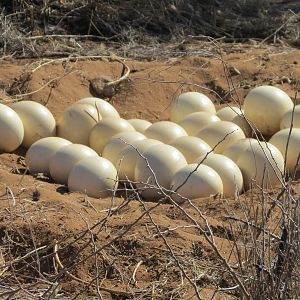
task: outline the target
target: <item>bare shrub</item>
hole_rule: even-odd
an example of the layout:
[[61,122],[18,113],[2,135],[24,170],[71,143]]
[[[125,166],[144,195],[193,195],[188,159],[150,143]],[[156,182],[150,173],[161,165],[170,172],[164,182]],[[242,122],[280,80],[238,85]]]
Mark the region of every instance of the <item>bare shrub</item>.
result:
[[[13,1],[13,5],[9,2],[3,4],[0,40],[4,53],[9,54],[16,53],[20,55],[25,53],[37,56],[43,55],[48,46],[41,45],[42,41],[64,41],[60,46],[62,52],[72,50],[78,52],[81,45],[75,39],[97,41],[101,40],[119,47],[122,42],[129,45],[167,42],[184,39],[188,36],[209,36],[215,38],[221,38],[225,41],[244,41],[250,39],[255,39],[266,42],[275,42],[283,38],[296,45],[299,41],[299,7],[296,1],[283,1],[279,2],[267,0],[261,1],[254,0],[198,1],[194,0],[173,2],[156,0],[146,1],[135,0],[125,1],[72,1]],[[42,40],[43,35],[49,40]],[[39,39],[33,37],[38,35]]]

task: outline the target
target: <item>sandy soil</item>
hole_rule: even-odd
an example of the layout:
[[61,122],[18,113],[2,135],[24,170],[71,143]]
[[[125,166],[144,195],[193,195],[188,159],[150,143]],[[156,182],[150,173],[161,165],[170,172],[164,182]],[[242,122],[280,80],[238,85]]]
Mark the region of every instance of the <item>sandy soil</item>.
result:
[[[129,196],[127,203],[124,195],[119,195],[114,199],[88,199],[78,193],[68,193],[67,189],[46,179],[33,177],[24,173],[24,148],[12,153],[0,153],[0,266],[23,256],[32,250],[44,247],[27,258],[0,270],[1,285],[0,290],[7,291],[4,287],[21,285],[33,294],[46,295],[47,282],[58,279],[57,297],[74,297],[78,294],[78,299],[92,299],[101,293],[103,299],[196,299],[195,292],[183,274],[183,269],[190,278],[196,279],[199,294],[205,299],[237,299],[240,295],[238,289],[218,291],[218,288],[226,288],[235,285],[224,266],[199,229],[192,227],[188,214],[206,228],[198,212],[188,204],[183,205],[184,211],[169,204],[162,204],[152,210],[150,216],[144,213],[145,208],[155,207],[155,203],[148,202],[143,204]],[[123,118],[143,118],[153,122],[168,119],[170,104],[179,93],[186,91],[200,91],[206,94],[214,101],[217,108],[237,101],[242,104],[243,98],[252,87],[264,84],[272,84],[281,88],[294,98],[300,76],[300,51],[291,48],[255,47],[248,45],[234,45],[226,48],[223,58],[231,71],[235,90],[231,91],[228,85],[228,77],[224,73],[224,64],[216,57],[193,57],[171,58],[166,61],[127,61],[132,71],[131,75],[111,101]],[[25,89],[14,90],[14,94],[33,92],[25,98],[41,102],[49,108],[56,118],[71,104],[84,97],[90,96],[89,81],[105,75],[116,79],[121,72],[120,64],[103,61],[74,62],[66,64],[55,63],[45,66],[34,72]],[[253,209],[260,200],[258,196],[247,194],[237,199],[199,199],[192,203],[203,212],[215,237],[215,243],[223,257],[234,265],[238,260],[232,253],[234,233],[239,239],[242,232],[232,231],[235,224],[228,216],[243,217],[245,204],[251,203]],[[39,61],[1,60],[0,77],[0,86],[8,88],[25,72],[37,66]],[[57,242],[60,260],[70,273],[62,272],[60,266],[52,257]],[[99,294],[94,286],[86,284],[98,276],[99,280],[92,283],[101,285]],[[157,228],[164,232],[165,241],[157,232]],[[23,293],[23,299],[31,299],[32,295]],[[108,211],[110,207],[114,208],[123,203],[121,208]],[[55,78],[50,87],[44,84]],[[28,285],[35,282],[35,286],[31,290]],[[172,249],[174,256],[170,254],[168,247]],[[90,255],[98,249],[98,255]],[[10,100],[3,96],[2,101]]]

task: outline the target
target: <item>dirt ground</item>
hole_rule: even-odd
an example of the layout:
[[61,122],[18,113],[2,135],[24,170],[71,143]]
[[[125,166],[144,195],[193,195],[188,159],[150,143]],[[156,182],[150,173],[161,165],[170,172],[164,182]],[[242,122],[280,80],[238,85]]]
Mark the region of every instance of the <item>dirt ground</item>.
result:
[[[141,203],[132,196],[118,195],[113,199],[90,199],[78,193],[68,193],[67,189],[44,178],[36,178],[24,173],[24,162],[25,148],[12,153],[0,153],[0,297],[5,300],[15,288],[18,299],[31,299],[35,296],[42,300],[48,295],[62,299],[100,299],[100,295],[105,299],[197,299],[195,291],[186,278],[183,269],[190,278],[195,279],[202,299],[240,299],[240,290],[229,288],[235,285],[224,266],[201,232],[193,226],[185,211],[205,227],[203,219],[191,205],[183,204],[183,211],[169,204],[161,204],[155,208],[156,203]],[[142,118],[152,122],[169,119],[170,104],[183,91],[199,91],[208,95],[214,102],[217,108],[236,102],[242,104],[244,96],[255,86],[271,84],[281,88],[293,99],[299,86],[300,72],[300,50],[282,46],[264,46],[249,44],[227,44],[222,47],[222,63],[220,56],[210,55],[179,57],[153,61],[126,60],[131,69],[131,75],[111,101],[124,119]],[[22,86],[16,84],[23,74],[37,67],[40,61],[6,59],[0,62],[0,86],[7,89],[12,99],[18,94],[29,93],[23,98],[34,100],[46,105],[57,119],[65,108],[81,98],[90,96],[90,81],[103,76],[117,78],[121,72],[121,65],[103,60],[61,63],[56,62],[46,65],[34,72],[29,80]],[[245,204],[250,203],[255,206],[261,199],[254,193],[242,195],[239,199],[198,199],[192,202],[205,216],[209,223],[217,246],[221,254],[232,266],[239,260],[233,253],[233,228],[236,224],[231,217],[243,218]],[[53,257],[57,249],[61,263],[67,268],[67,274]],[[0,100],[5,103],[10,101],[9,96],[3,94]],[[154,207],[150,215],[144,212],[146,208]],[[55,289],[48,289],[54,282],[59,283]],[[279,221],[274,213],[272,218],[277,225]],[[32,251],[31,255],[19,261],[17,260]],[[158,232],[157,227],[162,231],[167,243]],[[229,73],[225,75],[224,68],[226,64]],[[229,87],[229,78],[235,88]],[[6,264],[13,259],[13,264]],[[300,102],[299,94],[296,102]],[[90,255],[96,251],[98,255]]]

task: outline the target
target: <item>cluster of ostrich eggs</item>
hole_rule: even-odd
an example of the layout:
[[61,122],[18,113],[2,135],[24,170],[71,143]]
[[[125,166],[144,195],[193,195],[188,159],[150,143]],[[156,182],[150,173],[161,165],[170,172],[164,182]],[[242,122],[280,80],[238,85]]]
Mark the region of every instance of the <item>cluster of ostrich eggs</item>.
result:
[[56,123],[54,118],[50,111],[43,105],[33,101],[23,101],[12,104],[10,107],[0,103],[0,151],[9,152],[16,150],[21,145],[26,148],[28,148],[35,142],[42,138],[56,135]]
[[56,120],[48,109],[43,105],[33,101],[20,101],[9,106],[0,103],[0,152],[13,152],[21,146],[27,149],[25,161],[31,175],[42,173],[48,176],[56,183],[67,185],[70,191],[77,191],[96,198],[102,198],[111,195],[118,185],[125,185],[130,188],[134,188],[143,199],[153,201],[163,197],[179,203],[189,200],[216,195],[232,198],[256,185],[265,188],[271,188],[281,183],[286,172],[295,172],[299,170],[300,142],[300,107],[295,106],[287,94],[278,88],[271,86],[262,86],[252,89],[244,99],[244,105],[216,105],[204,94],[197,92],[184,92],[171,105],[170,120],[163,120],[152,123],[146,120],[121,118],[117,110],[105,100],[93,97],[81,99],[65,109]]

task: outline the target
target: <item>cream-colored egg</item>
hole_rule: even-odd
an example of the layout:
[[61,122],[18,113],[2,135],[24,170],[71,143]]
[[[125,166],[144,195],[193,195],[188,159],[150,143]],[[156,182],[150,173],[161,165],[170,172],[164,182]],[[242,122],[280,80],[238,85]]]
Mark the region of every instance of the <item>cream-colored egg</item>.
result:
[[120,117],[118,112],[117,111],[111,104],[104,100],[100,98],[92,97],[86,97],[88,98],[84,98],[76,102],[76,103],[81,104],[88,104],[94,106],[99,112],[102,118],[112,117],[114,118],[118,118]]
[[195,112],[204,111],[214,114],[216,113],[215,107],[212,101],[205,95],[201,93],[197,92],[187,92],[180,95],[177,100],[172,103],[171,110],[171,118],[170,116],[171,121],[178,123],[179,122],[187,115]]
[[245,118],[243,109],[240,108],[236,106],[226,106],[217,111],[216,116],[217,116],[223,121],[228,121],[234,123],[240,127],[243,131],[246,137],[251,137],[252,135],[252,130],[250,125],[246,118]]
[[128,121],[135,129],[137,131],[143,134],[145,133],[146,129],[152,125],[152,123],[146,120],[140,119],[129,119]]
[[[162,144],[158,144],[150,147],[143,154],[144,158],[139,158],[136,165],[135,172],[135,181],[140,183],[137,186],[140,193],[145,199],[150,200],[156,200],[162,196],[162,194],[157,184],[162,188],[169,189],[170,187],[171,180],[175,172],[187,164],[187,163],[183,155],[175,148],[169,145]],[[155,185],[153,187],[148,185]]]
[[237,195],[242,192],[243,186],[243,177],[241,172],[238,166],[232,160],[227,157],[223,155],[219,154],[210,153],[207,157],[202,156],[197,159],[196,163],[201,163],[212,168],[218,173],[222,180],[223,186],[223,197],[233,197]]
[[253,143],[250,148],[244,151],[240,156],[237,162],[237,164],[241,170],[243,175],[245,189],[249,189],[253,183],[261,187],[266,188],[271,188],[281,182],[282,174],[284,170],[284,159],[282,155],[278,149],[273,145],[269,143],[263,142],[258,143]]
[[177,138],[170,143],[169,144],[177,149],[183,154],[186,159],[188,164],[193,163],[195,163],[196,159],[200,156],[212,151],[212,148],[205,142],[201,139],[196,137],[190,136],[185,136]]
[[142,156],[144,152],[152,146],[160,144],[163,144],[160,141],[151,139],[142,139],[144,140],[139,140],[133,143],[133,145],[127,145],[119,154],[117,158],[117,164],[119,179],[122,180],[134,181],[135,179],[134,175],[135,171],[135,169],[138,159]]
[[182,127],[184,128],[188,135],[192,136],[196,136],[197,133],[204,127],[212,123],[217,122],[222,120],[214,114],[207,112],[194,112],[184,117],[178,124]]
[[120,152],[129,144],[135,145],[133,144],[137,141],[138,141],[146,139],[144,135],[139,132],[134,131],[130,131],[126,132],[122,132],[115,135],[108,141],[104,148],[101,156],[111,161],[115,166],[118,170],[118,160]]
[[259,142],[255,139],[251,138],[245,138],[237,141],[225,149],[225,150],[222,154],[234,161],[236,164],[241,154],[249,148],[254,144],[255,144]]
[[222,153],[225,149],[238,140],[245,138],[245,135],[241,128],[235,124],[231,122],[223,121],[213,123],[203,128],[198,132],[197,137],[202,139],[212,148],[215,153]]
[[11,108],[17,113],[22,121],[24,128],[24,136],[22,144],[25,148],[29,148],[33,143],[42,138],[56,135],[56,122],[51,112],[43,105],[39,103],[32,101],[22,101],[12,104]]
[[232,122],[233,119],[238,115],[240,115],[244,113],[242,109],[236,106],[227,106],[222,108],[216,112],[216,116],[220,118],[223,121],[227,121]]
[[90,147],[96,151],[99,155],[101,155],[105,146],[108,142],[114,135],[122,132],[135,131],[134,127],[127,121],[121,118],[106,118],[97,123],[91,131],[89,137],[89,143]]
[[190,200],[197,198],[209,197],[209,196],[223,193],[223,184],[221,179],[217,172],[211,168],[205,165],[189,164],[178,170],[174,175],[171,181],[171,189],[177,193],[172,195],[172,199],[178,203],[184,202],[186,198]]
[[270,86],[261,86],[251,90],[246,97],[244,102],[244,106],[245,116],[254,124],[258,131],[265,135],[269,136],[275,133],[280,130],[280,123],[284,114],[288,111],[293,108],[293,103],[289,96],[285,92],[280,89],[276,87]]
[[89,143],[89,134],[92,129],[101,117],[94,106],[87,104],[74,104],[65,110],[58,120],[57,125],[57,136],[61,137],[71,141],[73,143],[88,145]]
[[[299,157],[300,155],[300,128],[293,128],[290,135],[290,128],[286,128],[286,129],[281,130],[274,135],[272,137],[269,141],[271,144],[278,148],[284,158],[285,158],[286,155],[286,169],[291,173],[295,171],[300,169],[299,165],[300,163]],[[287,156],[286,153],[286,149],[287,151]]]
[[67,184],[69,174],[74,165],[81,160],[85,158],[92,157],[98,157],[97,153],[93,150],[87,146],[80,144],[72,144],[59,148],[50,159],[49,166],[50,174],[54,181],[61,184]]
[[57,137],[46,137],[48,138],[43,138],[37,141],[31,145],[26,154],[25,159],[26,164],[31,174],[44,173],[42,174],[50,175],[49,166],[50,160],[55,153],[61,148],[71,144],[71,142],[65,139]]
[[250,123],[246,118],[245,116],[241,114],[242,115],[237,115],[232,119],[232,123],[234,123],[240,127],[243,131],[246,137],[251,137],[253,135],[253,131],[250,125]]
[[300,105],[296,105],[293,114],[293,108],[287,111],[283,116],[281,120],[280,127],[280,129],[290,128],[293,120],[293,128],[300,128]]
[[145,132],[145,134],[147,138],[159,140],[164,143],[169,143],[173,141],[175,139],[182,136],[187,136],[186,132],[182,127],[177,124],[173,122],[167,121],[160,121],[155,123],[154,123],[150,126],[149,126]]
[[118,179],[117,176],[117,170],[110,161],[104,158],[100,157],[88,157],[90,158],[85,158],[76,163],[72,169],[68,178],[68,187],[70,191],[75,191],[80,192],[86,194],[90,197],[99,198],[104,198],[112,195],[112,191],[116,188]]
[[0,104],[0,152],[11,152],[17,149],[22,143],[24,135],[24,129],[23,124],[20,118],[16,112],[12,109],[4,104]]

